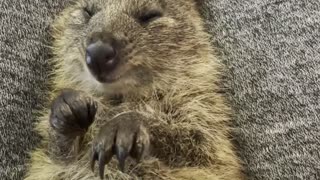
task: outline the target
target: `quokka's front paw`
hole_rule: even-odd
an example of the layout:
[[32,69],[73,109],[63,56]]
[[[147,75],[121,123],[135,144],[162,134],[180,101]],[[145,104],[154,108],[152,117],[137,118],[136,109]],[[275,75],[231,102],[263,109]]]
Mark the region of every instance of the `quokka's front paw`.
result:
[[113,155],[117,155],[116,156],[119,162],[119,169],[124,172],[125,161],[128,156],[130,156],[138,161],[144,158],[144,157],[148,152],[150,144],[150,139],[149,134],[142,121],[141,116],[134,113],[126,113],[114,118],[102,127],[101,128],[98,134],[93,142],[91,168],[94,169],[95,161],[98,161],[100,178],[103,178],[105,165],[109,163]]
[[93,99],[83,95],[81,92],[70,89],[64,89],[56,98],[52,103],[50,117],[49,121],[51,126],[55,131],[64,135],[76,136],[84,134],[93,121],[97,110],[97,103]]

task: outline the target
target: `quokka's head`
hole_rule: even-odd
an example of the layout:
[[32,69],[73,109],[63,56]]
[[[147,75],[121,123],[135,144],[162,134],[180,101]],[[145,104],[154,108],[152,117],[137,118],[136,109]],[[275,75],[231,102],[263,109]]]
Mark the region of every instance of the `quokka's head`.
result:
[[165,83],[174,83],[173,80],[182,76],[191,68],[192,68],[207,47],[207,42],[203,42],[204,33],[202,31],[202,23],[196,8],[196,0],[81,0],[72,4],[61,13],[54,25],[54,53],[65,72],[70,78],[79,83],[85,84],[101,91],[119,91],[121,92],[133,90],[136,88],[153,85],[155,81],[162,81]]

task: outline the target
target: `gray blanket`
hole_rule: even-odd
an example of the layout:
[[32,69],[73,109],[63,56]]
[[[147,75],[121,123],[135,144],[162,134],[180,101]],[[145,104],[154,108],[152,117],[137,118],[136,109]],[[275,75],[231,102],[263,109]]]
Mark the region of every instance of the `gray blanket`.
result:
[[236,136],[240,149],[239,153],[246,165],[248,173],[252,179],[303,179],[307,180],[320,179],[320,157],[319,153],[320,145],[320,49],[320,1],[298,0],[252,0],[248,1],[238,0],[229,1],[223,0],[207,0],[203,11],[208,20],[208,26],[212,36],[214,44],[218,47],[227,65],[228,71],[228,83],[231,91],[229,96],[236,112],[235,123],[238,127]]
[[[250,179],[320,179],[320,124],[319,120],[320,72],[320,2],[308,0],[252,0],[248,1],[236,0],[231,1],[221,0],[204,0],[201,10],[207,21],[207,26],[212,36],[213,42],[227,66],[227,76],[226,81],[229,88],[229,98],[236,112],[234,122],[236,128],[235,141],[239,149],[239,154],[243,161]],[[48,46],[50,42],[48,27],[53,17],[63,6],[64,0],[33,1],[14,0],[0,0],[0,77],[0,180],[20,180],[24,172],[28,154],[40,139],[32,129],[36,114],[36,110],[44,105],[44,98],[47,92],[46,85],[49,71],[48,60],[50,58]]]
[[19,180],[23,175],[28,154],[39,140],[39,136],[33,131],[36,111],[39,110],[44,103],[43,101],[47,91],[46,85],[49,67],[48,63],[49,55],[49,27],[53,14],[56,14],[62,5],[63,0],[50,0],[46,1],[40,0],[0,0],[0,83],[0,180]]

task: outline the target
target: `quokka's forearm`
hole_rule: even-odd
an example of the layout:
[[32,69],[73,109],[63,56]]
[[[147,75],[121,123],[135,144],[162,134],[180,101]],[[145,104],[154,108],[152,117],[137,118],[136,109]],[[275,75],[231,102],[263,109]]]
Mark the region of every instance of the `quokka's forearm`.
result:
[[48,150],[49,155],[54,159],[60,161],[67,162],[74,159],[78,151],[77,147],[79,142],[82,137],[78,136],[74,136],[64,135],[60,133],[57,132],[51,128],[49,128]]

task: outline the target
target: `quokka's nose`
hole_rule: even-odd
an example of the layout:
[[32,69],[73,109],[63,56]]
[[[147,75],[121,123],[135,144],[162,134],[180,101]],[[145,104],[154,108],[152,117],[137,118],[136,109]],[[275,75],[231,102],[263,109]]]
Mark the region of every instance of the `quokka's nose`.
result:
[[98,41],[91,44],[89,44],[86,50],[86,62],[91,71],[97,75],[105,72],[112,71],[115,67],[117,63],[117,59],[116,57],[117,53],[114,47],[109,43],[105,43],[101,41]]
[[119,45],[122,44],[112,35],[114,34],[107,32],[103,31],[101,32],[95,32],[90,35],[87,43],[86,52],[86,63],[88,68],[93,76],[99,81],[104,83],[108,81],[110,78],[109,76],[113,73],[120,61],[119,54],[120,48],[123,47]]

